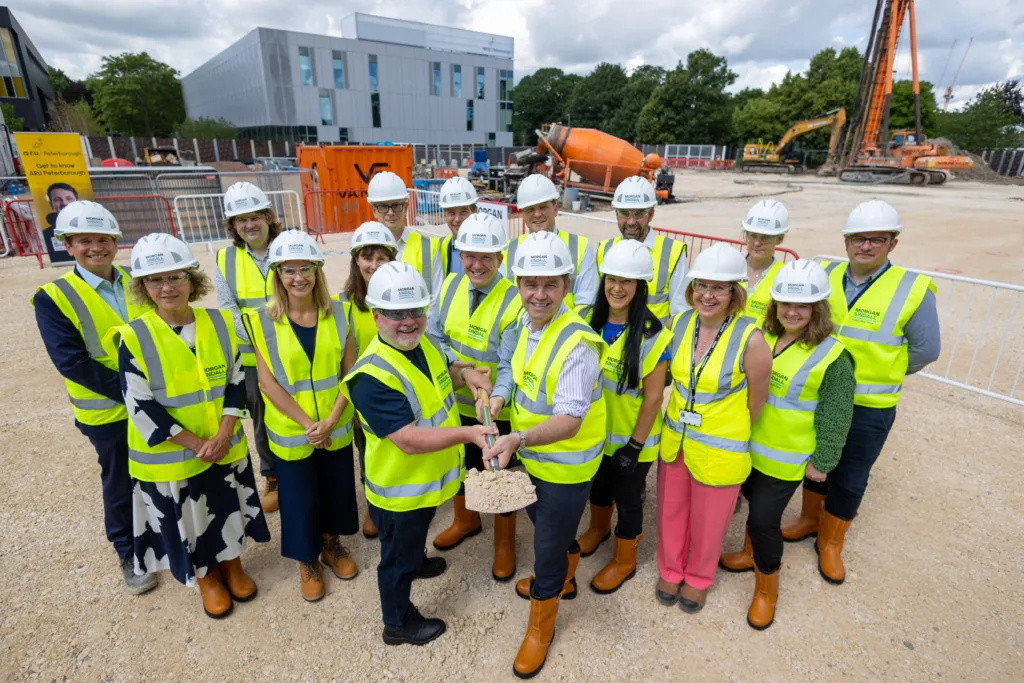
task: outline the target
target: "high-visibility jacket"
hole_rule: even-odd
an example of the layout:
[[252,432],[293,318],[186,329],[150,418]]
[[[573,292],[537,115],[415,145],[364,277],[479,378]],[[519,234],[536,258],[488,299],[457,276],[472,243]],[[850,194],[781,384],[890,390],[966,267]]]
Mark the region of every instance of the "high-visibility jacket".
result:
[[[429,291],[432,286],[432,272],[434,259],[438,254],[440,247],[440,240],[424,235],[409,228],[404,229],[405,244],[401,255],[398,260],[408,263],[422,275]],[[430,293],[437,295],[434,291]]]
[[[587,238],[559,229],[556,234],[567,246],[573,261],[573,272],[569,274],[570,280],[569,290],[564,300],[568,308],[572,310],[575,305],[573,292],[576,280],[579,275],[585,252],[589,243]],[[525,234],[509,242],[506,252],[506,275],[510,281],[515,282],[515,277],[512,268],[517,250],[527,235]]]
[[[648,308],[666,327],[671,318],[670,283],[672,275],[676,270],[681,259],[685,260],[687,256],[687,245],[683,242],[678,241],[656,234],[654,247],[651,251],[654,264],[654,279],[652,283],[648,283]],[[612,246],[622,240],[621,236],[602,241],[597,254],[597,263],[600,267],[607,252]]]
[[[109,354],[102,342],[109,330],[125,323],[91,286],[72,270],[56,280],[40,287],[74,325],[82,336],[90,357],[111,370],[117,370],[117,353]],[[65,384],[76,420],[82,424],[94,426],[108,424],[127,419],[128,415],[123,403],[108,398],[64,377]],[[132,296],[125,290],[129,320],[133,320],[151,310],[152,306],[135,304]],[[124,268],[114,265],[121,275],[119,286],[125,289],[131,276]]]
[[757,327],[763,328],[767,306],[772,299],[770,291],[773,281],[783,267],[783,262],[776,259],[763,275],[753,290],[747,289],[747,303],[743,314],[755,320]]
[[750,473],[749,441],[751,431],[746,374],[740,368],[749,338],[757,329],[752,320],[743,316],[734,316],[723,332],[697,382],[693,411],[701,415],[701,425],[697,427],[684,425],[680,414],[687,406],[694,332],[697,315],[693,309],[676,315],[673,325],[672,356],[671,370],[673,386],[664,420],[660,450],[661,459],[673,463],[682,449],[686,466],[697,481],[708,486],[728,486],[742,483]]
[[[273,279],[268,270],[268,276],[264,276],[252,255],[245,249],[233,245],[221,249],[216,253],[217,266],[239,307],[242,314],[264,307],[273,292]],[[251,343],[235,336],[240,351],[243,366],[255,367],[256,363]]]
[[[382,509],[399,512],[437,506],[457,495],[464,473],[464,446],[460,444],[431,453],[410,455],[403,452],[388,437],[380,438],[374,433],[361,413],[359,419],[366,437],[365,478],[365,494],[368,502]],[[386,386],[403,394],[408,400],[417,428],[457,427],[461,425],[445,356],[433,340],[424,335],[420,342],[430,373],[429,378],[400,352],[376,337],[345,379],[346,388],[361,373],[375,378]]]
[[[109,332],[104,344],[112,351],[117,348],[118,340],[124,343],[147,380],[156,401],[185,429],[203,439],[210,439],[218,433],[223,415],[224,397],[237,352],[237,346],[230,332],[231,322],[230,314],[222,310],[194,308],[196,342],[194,352],[154,310]],[[169,440],[151,447],[135,425],[134,416],[130,414],[128,430],[129,473],[136,480],[152,482],[168,482],[185,480],[208,469],[213,464],[199,460],[194,452]],[[235,424],[228,454],[216,464],[227,465],[248,456],[248,447],[240,419]]]
[[[492,288],[480,302],[476,310],[470,315],[471,293],[469,276],[451,274],[446,278],[441,290],[438,314],[440,324],[445,336],[445,342],[460,360],[474,363],[478,367],[487,366],[491,371],[491,381],[495,382],[501,333],[510,325],[515,325],[523,311],[517,288],[507,280],[497,274]],[[475,418],[475,398],[467,387],[462,387],[455,393],[460,414]],[[499,420],[508,420],[509,407],[505,406],[499,414]]]
[[344,315],[346,319],[348,332],[354,339],[356,351],[356,358],[361,357],[371,342],[377,335],[377,330],[372,311],[368,306],[366,311],[361,310],[347,298],[349,297],[343,292],[331,298],[341,303]]
[[892,407],[897,405],[908,366],[908,343],[904,336],[905,325],[921,304],[928,290],[937,291],[930,277],[910,272],[897,266],[891,266],[871,283],[854,302],[852,307],[848,307],[842,279],[849,264],[834,262],[823,264],[829,277],[832,293],[829,299],[833,321],[837,328],[834,335],[844,343],[854,359],[856,387],[854,405],[876,408]]
[[[827,369],[845,350],[844,344],[831,337],[814,347],[801,343],[792,344],[774,358],[767,402],[751,432],[750,445],[752,468],[780,480],[799,481],[803,479],[806,466],[816,448],[816,435],[814,415],[818,403],[820,386]],[[775,348],[777,336],[765,333],[765,338],[770,348]]]
[[456,251],[451,246],[454,239],[453,235],[449,234],[439,240],[439,250],[441,259],[442,269],[445,277],[450,274],[450,258],[458,258]]
[[[347,331],[347,323],[341,303],[332,300],[333,309],[330,318],[321,310],[318,317],[314,355],[311,362],[294,332],[286,314],[275,324],[264,308],[244,315],[252,341],[280,386],[291,396],[311,420],[318,421],[329,418],[341,389],[342,362]],[[304,428],[278,409],[264,392],[266,429],[271,453],[284,460],[302,460],[313,454],[314,446],[308,442]],[[353,408],[349,402],[330,435],[331,443],[325,450],[334,451],[352,443]]]
[[[552,321],[543,332],[530,357],[526,360],[526,348],[529,335],[528,322],[520,321],[520,332],[511,364],[515,386],[510,414],[512,430],[525,431],[555,415],[553,404],[556,386],[567,356],[579,343],[594,343],[602,356],[607,345],[574,311],[568,311]],[[596,474],[604,448],[607,426],[605,401],[599,377],[591,392],[591,404],[575,437],[542,446],[528,445],[518,453],[529,474],[551,483],[568,484],[589,481]]]

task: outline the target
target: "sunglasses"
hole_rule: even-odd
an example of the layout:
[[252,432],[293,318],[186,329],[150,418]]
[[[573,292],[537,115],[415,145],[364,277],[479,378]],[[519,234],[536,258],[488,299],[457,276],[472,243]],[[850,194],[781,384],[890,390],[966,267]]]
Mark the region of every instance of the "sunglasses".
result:
[[395,322],[400,322],[409,317],[417,319],[425,316],[427,311],[426,307],[419,307],[419,308],[396,310],[376,309],[379,313],[388,319]]

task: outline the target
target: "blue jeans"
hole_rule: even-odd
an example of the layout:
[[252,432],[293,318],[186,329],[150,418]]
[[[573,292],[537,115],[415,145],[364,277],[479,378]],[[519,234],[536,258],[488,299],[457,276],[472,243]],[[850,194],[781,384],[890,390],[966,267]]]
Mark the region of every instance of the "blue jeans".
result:
[[805,479],[804,488],[820,494],[826,494],[825,510],[831,515],[850,522],[857,514],[866,490],[871,469],[882,451],[895,419],[896,407],[874,408],[855,406],[851,427],[838,466],[828,474],[825,482],[819,484]]
[[581,518],[587,502],[592,481],[575,484],[560,484],[550,483],[530,475],[530,479],[536,487],[537,502],[527,507],[527,514],[535,526],[534,549],[535,554],[533,596],[540,601],[557,595],[561,592],[568,573],[568,552],[572,549],[578,551],[576,536]]
[[398,512],[385,510],[368,503],[369,514],[378,531],[378,538],[381,548],[381,559],[377,569],[377,574],[383,621],[386,627],[398,628],[404,626],[407,612],[411,604],[410,597],[413,574],[423,564],[426,554],[425,550],[429,526],[436,512],[435,506],[410,511]]
[[88,438],[97,452],[98,462],[101,468],[101,479],[104,510],[104,522],[106,535],[121,559],[132,557],[134,550],[133,501],[133,490],[128,467],[127,420],[100,426],[88,426],[84,429],[80,429]]

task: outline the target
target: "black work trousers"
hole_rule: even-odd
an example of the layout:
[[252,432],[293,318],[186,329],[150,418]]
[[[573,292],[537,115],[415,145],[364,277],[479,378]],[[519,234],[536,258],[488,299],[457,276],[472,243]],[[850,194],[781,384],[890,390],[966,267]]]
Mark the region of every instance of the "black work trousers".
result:
[[544,600],[560,594],[568,573],[568,552],[578,552],[579,548],[576,539],[579,523],[586,505],[592,481],[573,484],[555,484],[530,475],[530,479],[536,487],[537,502],[527,507],[527,514],[535,526],[534,539],[534,549],[535,553],[533,595],[537,600]]
[[263,477],[274,475],[274,457],[269,447],[269,441],[265,423],[265,405],[263,396],[259,388],[258,374],[255,366],[243,366],[245,380],[246,406],[252,420],[255,444],[260,463],[260,472]]
[[605,507],[615,503],[618,515],[615,530],[616,537],[623,539],[634,539],[643,532],[643,509],[646,496],[646,479],[653,462],[640,462],[631,474],[622,474],[614,472],[612,468],[613,457],[603,456],[599,469],[595,477],[589,498],[591,505]]
[[126,419],[106,425],[79,427],[95,448],[100,469],[104,515],[105,534],[121,559],[133,557],[134,548],[133,501],[133,484],[129,474],[129,452],[127,440],[128,423]]
[[741,493],[748,500],[749,512],[747,520],[747,531],[750,536],[755,563],[762,573],[772,573],[780,567],[783,551],[783,538],[781,532],[781,521],[783,513],[794,493],[800,484],[800,480],[789,481],[775,478],[752,468],[750,475],[741,487]]
[[383,621],[386,627],[398,628],[404,626],[407,613],[411,603],[410,597],[413,575],[422,565],[426,556],[425,550],[429,526],[436,512],[436,506],[401,512],[384,510],[368,503],[369,514],[378,531],[381,550],[381,559],[377,569],[378,588],[380,597]]

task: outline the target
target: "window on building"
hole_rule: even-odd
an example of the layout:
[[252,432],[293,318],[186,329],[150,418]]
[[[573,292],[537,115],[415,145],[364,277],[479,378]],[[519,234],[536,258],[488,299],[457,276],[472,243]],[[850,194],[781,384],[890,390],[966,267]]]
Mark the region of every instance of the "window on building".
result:
[[488,132],[488,147],[492,147],[496,146],[496,133],[492,132]]
[[307,47],[299,47],[299,58],[300,74],[303,86],[315,86],[315,76],[311,49]]
[[339,141],[342,143],[349,143],[349,129],[346,127],[340,127],[339,130]]
[[379,92],[378,64],[376,55],[368,55],[369,71],[370,90],[373,94]]
[[28,97],[11,34],[8,29],[4,28],[0,30],[0,42],[2,42],[2,53],[0,57],[0,97],[15,98],[24,98]]
[[484,67],[477,67],[476,72],[477,99],[483,100],[485,97],[485,71]]
[[457,98],[462,98],[462,72],[461,65],[452,65],[452,97]]
[[513,74],[512,70],[499,70],[498,95],[499,101],[512,101],[513,78]]
[[371,103],[372,125],[375,128],[380,128],[382,124],[381,123],[380,94],[375,92],[371,94]]
[[471,99],[467,100],[466,121],[466,131],[473,131],[474,105],[474,101]]
[[499,130],[503,132],[512,132],[512,126],[513,102],[499,102]]
[[345,68],[345,63],[343,54],[339,51],[332,51],[332,62],[334,81],[334,88],[343,89],[346,87]]
[[333,104],[330,90],[319,90],[319,97],[320,111],[321,121],[321,125],[325,126],[329,126],[333,125]]
[[442,83],[441,68],[441,62],[431,62],[431,75],[430,79],[431,87],[431,95],[437,97],[441,96]]

